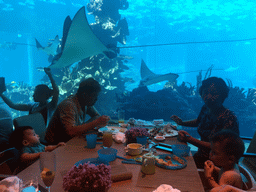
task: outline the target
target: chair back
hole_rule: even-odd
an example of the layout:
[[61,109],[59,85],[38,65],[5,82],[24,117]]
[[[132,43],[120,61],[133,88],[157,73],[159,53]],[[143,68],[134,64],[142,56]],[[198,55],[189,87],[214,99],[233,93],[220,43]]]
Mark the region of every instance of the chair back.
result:
[[243,186],[243,190],[249,191],[253,191],[256,190],[256,183],[253,177],[250,173],[244,166],[240,165],[238,165],[240,173],[242,177],[244,185]]
[[7,162],[13,159],[14,159],[14,154],[16,149],[14,148],[10,148],[1,152],[0,153],[0,179],[1,177],[0,181],[3,177],[2,178],[2,174],[8,174],[8,175],[12,174],[12,172],[8,165],[7,166]]
[[39,113],[35,113],[33,114],[27,115],[15,118],[13,121],[14,127],[16,128],[24,126],[28,126],[32,127],[35,131],[35,133],[39,135],[40,139],[40,141],[43,141],[45,136],[46,131],[46,127],[45,122],[43,116]]
[[[242,159],[241,163],[245,166],[251,171],[253,171],[252,174],[255,179],[256,179],[255,174],[256,176],[256,158],[254,157],[246,157],[246,156]],[[246,153],[256,154],[256,131],[247,149]]]

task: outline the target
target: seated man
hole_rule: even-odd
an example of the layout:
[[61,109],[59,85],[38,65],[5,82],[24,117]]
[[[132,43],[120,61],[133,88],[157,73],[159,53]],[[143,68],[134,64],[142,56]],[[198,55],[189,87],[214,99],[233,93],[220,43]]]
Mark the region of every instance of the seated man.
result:
[[[93,106],[96,102],[99,94],[101,90],[100,84],[92,78],[88,78],[80,83],[79,87],[76,94],[66,99],[59,104],[51,119],[48,127],[46,133],[45,140],[50,144],[57,144],[60,142],[66,142],[72,138],[81,135],[86,132],[100,126],[105,126],[110,119],[109,117],[104,115],[100,116],[99,112]],[[85,118],[87,114],[92,118],[89,121],[85,122]]]
[[[222,130],[215,135],[211,140],[211,145],[210,160],[205,161],[205,177],[207,178],[210,185],[213,188],[219,187],[223,185],[229,185],[237,188],[242,190],[243,183],[237,163],[244,153],[245,147],[243,142],[237,134],[229,130]],[[216,172],[218,175],[218,181],[216,182],[213,176]]]

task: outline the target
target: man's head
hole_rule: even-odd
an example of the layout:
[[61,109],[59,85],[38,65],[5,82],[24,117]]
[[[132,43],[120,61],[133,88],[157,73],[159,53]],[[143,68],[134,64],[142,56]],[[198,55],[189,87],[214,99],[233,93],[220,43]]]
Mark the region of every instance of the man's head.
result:
[[92,78],[88,78],[80,83],[77,93],[78,98],[81,106],[93,106],[96,102],[99,94],[101,90],[101,86],[100,85],[97,81]]
[[234,164],[238,162],[238,161],[242,156],[244,152],[245,148],[244,143],[237,133],[232,132],[234,131],[227,130],[223,130],[217,133],[216,133],[210,141],[211,141],[211,145],[210,160],[212,160],[215,165],[222,167],[226,164]]
[[24,127],[20,127],[14,130],[10,138],[10,144],[18,149],[20,149],[24,146],[32,146],[36,144],[40,143],[39,137],[35,132],[33,128],[29,126],[22,126]]
[[216,77],[211,77],[207,79],[202,81],[202,84],[199,90],[199,93],[202,98],[206,104],[207,105],[214,105],[223,104],[223,103],[228,96],[229,90],[229,89],[224,80],[220,78]]
[[39,84],[41,85],[37,85],[35,88],[33,96],[35,102],[43,102],[48,100],[53,94],[53,90],[48,87],[48,86],[44,84]]

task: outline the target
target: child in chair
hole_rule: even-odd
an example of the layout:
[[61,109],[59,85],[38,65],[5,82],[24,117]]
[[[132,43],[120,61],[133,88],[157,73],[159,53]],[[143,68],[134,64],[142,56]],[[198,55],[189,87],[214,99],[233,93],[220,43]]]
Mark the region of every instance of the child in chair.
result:
[[58,143],[58,145],[52,145],[46,146],[40,143],[39,137],[35,132],[33,128],[29,126],[24,126],[16,129],[15,129],[10,138],[10,144],[19,150],[21,150],[21,155],[20,159],[22,164],[30,165],[32,163],[39,158],[41,153],[44,152],[50,152],[60,146],[64,146],[66,144],[63,142]]
[[[242,177],[241,177],[237,163],[242,156],[244,152],[245,148],[244,144],[241,138],[235,133],[231,131],[227,130],[222,130],[213,136],[211,140],[211,145],[210,160],[207,160],[204,165],[205,175],[211,187],[214,188],[218,187],[222,185],[230,185],[242,189],[243,185]],[[214,176],[216,172],[218,175],[218,182],[215,181]]]

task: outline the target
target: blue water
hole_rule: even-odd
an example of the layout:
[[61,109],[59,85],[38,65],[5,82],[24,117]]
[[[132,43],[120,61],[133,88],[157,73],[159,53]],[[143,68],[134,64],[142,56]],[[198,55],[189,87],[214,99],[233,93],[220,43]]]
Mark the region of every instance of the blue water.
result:
[[[238,86],[246,89],[256,87],[256,74],[255,59],[256,41],[247,39],[256,38],[256,27],[255,23],[256,15],[256,2],[252,0],[163,0],[134,0],[129,2],[129,8],[126,10],[120,10],[121,17],[126,18],[129,26],[130,35],[127,38],[127,46],[138,46],[175,43],[175,45],[166,46],[143,47],[128,49],[121,49],[120,54],[131,56],[134,58],[125,63],[129,68],[120,74],[124,77],[133,78],[135,82],[126,82],[126,89],[130,91],[138,86],[140,79],[140,67],[141,59],[144,59],[147,65],[153,72],[158,74],[173,73],[179,73],[178,84],[180,84],[184,81],[196,86],[196,77],[199,72],[184,73],[192,71],[206,70],[212,65],[214,65],[212,76],[216,76],[231,80],[234,86]],[[68,14],[72,19],[81,6],[86,6],[89,0],[0,0],[0,45],[9,42],[22,43],[31,45],[17,45],[16,49],[12,50],[4,48],[0,48],[1,65],[0,72],[0,76],[6,77],[6,83],[17,82],[24,82],[34,86],[40,83],[45,74],[35,69],[38,67],[45,67],[49,66],[48,57],[43,51],[38,51],[35,46],[34,38],[37,38],[41,45],[46,46],[49,39],[53,39],[57,35],[62,36],[63,22]],[[156,91],[162,88],[166,82],[162,82],[148,87],[150,91]],[[229,40],[245,40],[245,41],[207,43],[187,43],[191,42],[226,41]],[[87,15],[89,22],[91,23],[95,22],[93,15]],[[124,45],[118,44],[119,48]],[[204,78],[205,72],[202,73]]]

